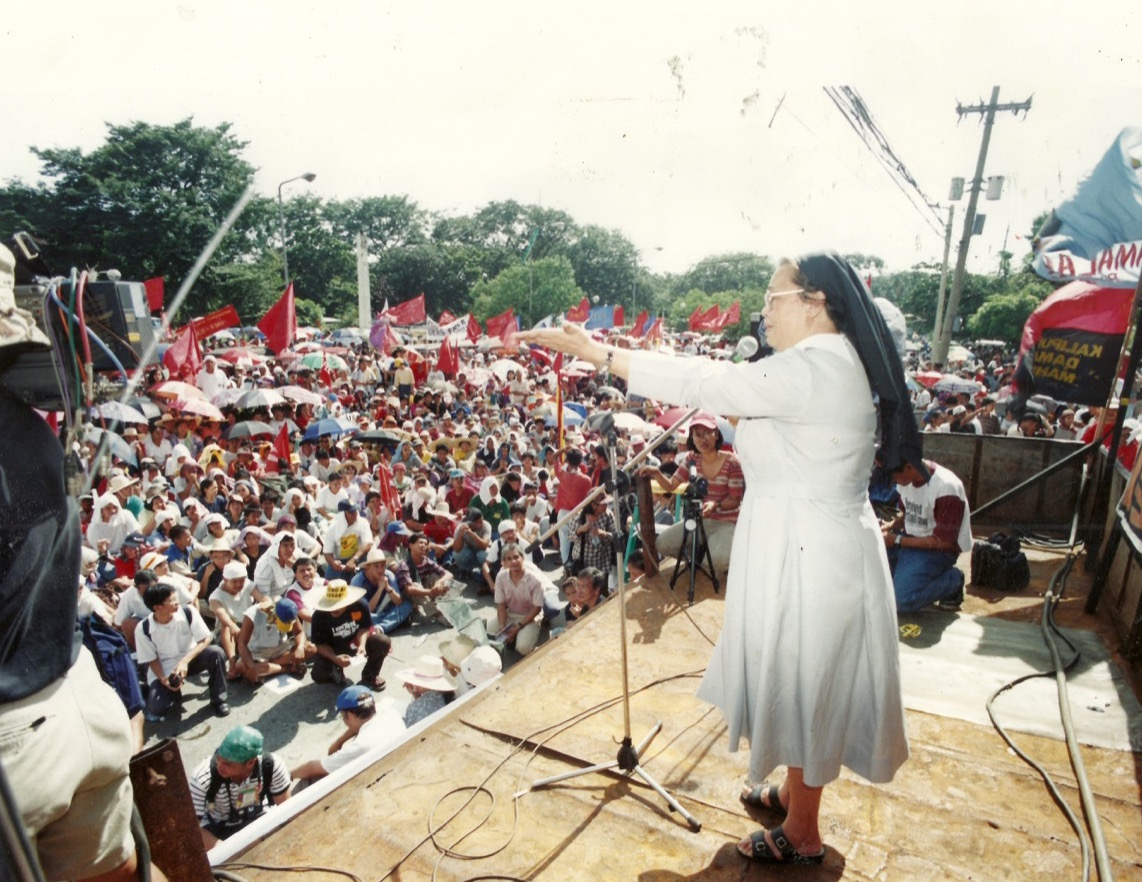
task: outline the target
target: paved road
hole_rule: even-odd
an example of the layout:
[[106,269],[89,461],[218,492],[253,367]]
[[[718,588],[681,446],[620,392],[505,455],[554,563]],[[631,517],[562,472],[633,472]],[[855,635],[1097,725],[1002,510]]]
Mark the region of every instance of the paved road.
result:
[[[215,749],[225,733],[235,726],[247,724],[259,729],[266,739],[266,747],[291,768],[303,761],[323,756],[343,729],[333,705],[341,688],[331,684],[316,684],[308,676],[301,682],[285,675],[256,687],[243,680],[230,684],[229,701],[233,712],[226,718],[214,717],[204,676],[192,677],[187,685],[181,713],[171,712],[163,722],[144,724],[147,746],[169,737],[177,738],[182,760],[188,774]],[[393,647],[381,670],[388,687],[377,695],[378,703],[387,703],[402,712],[412,698],[395,674],[414,665],[421,655],[438,655],[440,643],[457,633],[442,621],[427,621],[415,613],[410,622],[391,635]],[[490,634],[496,631],[496,611],[490,595],[477,597],[471,584],[461,594],[474,615],[483,618]],[[556,586],[562,574],[557,554],[549,553],[542,569]],[[361,658],[349,669],[349,679],[358,679],[365,659]],[[505,669],[521,658],[512,649],[504,652]],[[549,639],[546,628],[542,639]]]

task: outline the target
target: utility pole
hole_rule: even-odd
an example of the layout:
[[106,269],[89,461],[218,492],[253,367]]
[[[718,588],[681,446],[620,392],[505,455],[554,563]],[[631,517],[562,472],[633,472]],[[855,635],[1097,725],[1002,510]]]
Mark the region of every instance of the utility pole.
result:
[[954,211],[955,205],[951,204],[948,209],[948,217],[945,229],[945,245],[942,264],[935,321],[932,337],[934,343],[940,339],[941,335],[947,281],[949,257],[953,226]]
[[992,128],[997,111],[1028,112],[1031,106],[1031,98],[1019,103],[998,104],[999,86],[994,86],[989,104],[965,106],[957,104],[957,114],[961,119],[965,114],[976,113],[985,115],[984,130],[963,227],[963,233],[959,244],[952,288],[943,320],[939,323],[940,331],[939,337],[934,341],[932,356],[934,364],[946,364],[954,321],[958,310],[962,293],[967,256],[973,231],[979,194],[983,186],[983,176]]

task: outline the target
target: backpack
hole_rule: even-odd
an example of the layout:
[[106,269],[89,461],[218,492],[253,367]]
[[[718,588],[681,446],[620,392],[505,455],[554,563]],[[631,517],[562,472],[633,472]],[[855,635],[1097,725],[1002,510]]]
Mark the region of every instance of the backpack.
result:
[[132,658],[128,644],[122,634],[93,612],[79,619],[79,626],[84,644],[90,651],[103,680],[114,689],[127,709],[130,718],[145,707],[135,663]]
[[985,541],[977,541],[973,546],[971,560],[971,576],[973,586],[991,588],[1003,591],[1018,591],[1026,587],[1030,581],[1029,565],[1026,556],[1022,551],[1018,537],[1006,535],[1002,533],[994,533]]
[[[150,615],[141,622],[141,628],[144,634],[150,641],[151,638],[150,625],[152,618]],[[182,607],[182,609],[186,617],[188,625],[192,625],[192,614],[190,606],[187,605]]]
[[[266,801],[271,801],[271,786],[276,766],[272,754],[264,754],[259,759],[262,775],[262,791],[261,800]],[[205,794],[205,802],[208,806],[213,804],[216,796],[222,785],[223,781],[217,770],[217,756],[213,756],[210,762],[210,781]],[[228,824],[237,824],[240,819],[232,801],[229,808],[230,815]],[[253,808],[259,815],[264,807],[260,803]]]

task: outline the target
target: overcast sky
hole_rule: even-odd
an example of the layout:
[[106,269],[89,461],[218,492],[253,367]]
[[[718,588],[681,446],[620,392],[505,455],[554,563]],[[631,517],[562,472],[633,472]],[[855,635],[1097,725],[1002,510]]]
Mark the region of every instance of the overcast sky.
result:
[[[1002,200],[979,203],[987,218],[984,234],[973,239],[971,269],[993,271],[1002,245],[1021,257],[1033,216],[1069,195],[1124,126],[1142,124],[1142,42],[1134,3],[1124,2],[899,2],[637,2],[586,0],[556,6],[540,2],[213,2],[51,2],[8,4],[1,29],[5,123],[0,129],[0,178],[34,179],[39,167],[28,146],[94,148],[102,142],[107,122],[168,124],[191,115],[202,126],[231,121],[258,173],[260,192],[273,196],[280,181],[311,170],[316,182],[290,184],[287,194],[307,189],[325,199],[404,193],[428,210],[457,215],[506,198],[568,211],[577,222],[618,229],[633,241],[651,270],[681,272],[710,254],[744,250],[777,257],[822,247],[876,254],[896,271],[943,255],[942,223],[912,206],[825,95],[822,86],[855,87],[893,148],[944,218],[950,177],[974,172],[982,130],[978,114],[957,122],[956,103],[977,104],[998,84],[1002,101],[1034,100],[1029,114],[998,116],[985,173],[1008,179]],[[956,241],[967,199],[956,206]]]

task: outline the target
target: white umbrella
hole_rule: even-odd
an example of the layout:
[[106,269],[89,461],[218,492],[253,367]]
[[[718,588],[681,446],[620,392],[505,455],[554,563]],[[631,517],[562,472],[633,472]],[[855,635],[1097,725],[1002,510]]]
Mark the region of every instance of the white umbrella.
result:
[[306,404],[314,406],[320,406],[323,402],[322,396],[312,391],[296,385],[287,385],[280,387],[277,391],[286,398],[301,404]]
[[284,403],[285,399],[275,390],[257,388],[245,392],[234,404],[240,409],[250,409],[263,407],[271,408],[275,405]]
[[658,431],[656,427],[644,420],[635,413],[621,411],[614,413],[613,418],[615,427],[631,433],[636,433],[646,435],[656,435]]
[[947,359],[947,363],[962,363],[975,360],[975,355],[964,346],[957,344],[953,344],[948,348]]
[[148,417],[132,406],[116,401],[108,401],[93,408],[93,413],[106,420],[116,422],[138,424],[144,425],[148,423]]
[[506,381],[508,372],[513,371],[519,373],[525,369],[518,363],[510,359],[498,359],[491,364],[489,368],[497,377],[501,382]]

